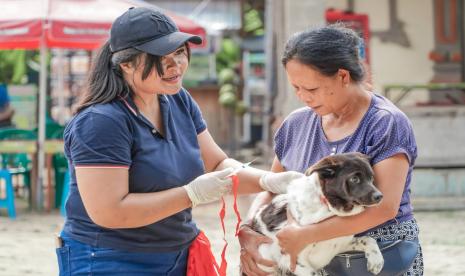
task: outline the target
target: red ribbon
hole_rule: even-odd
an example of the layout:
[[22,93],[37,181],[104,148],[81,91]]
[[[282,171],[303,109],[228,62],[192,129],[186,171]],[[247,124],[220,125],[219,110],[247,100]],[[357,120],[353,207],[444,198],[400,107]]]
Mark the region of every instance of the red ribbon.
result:
[[189,251],[187,270],[187,276],[218,276],[219,267],[211,251],[211,246],[209,241],[202,230],[197,237],[190,246]]
[[[222,207],[219,213],[220,220],[223,232],[223,239],[225,243],[221,255],[221,264],[218,265],[211,251],[211,246],[209,241],[205,234],[201,231],[189,248],[189,253],[187,271],[187,276],[226,276],[227,266],[226,256],[226,251],[228,244],[226,238],[225,239],[226,231],[224,221],[226,210],[226,205],[223,197],[222,200]],[[237,175],[232,175],[231,177],[233,184],[232,188],[233,190],[234,203],[233,207],[237,218],[237,222],[235,236],[238,235],[241,219],[237,204],[237,193],[239,183]]]
[[240,213],[238,209],[237,201],[238,191],[239,181],[237,175],[233,175],[231,176],[233,183],[233,197],[234,201],[233,206],[235,214],[236,214],[237,220],[235,235],[236,237],[238,236],[240,224],[242,220],[241,219]]

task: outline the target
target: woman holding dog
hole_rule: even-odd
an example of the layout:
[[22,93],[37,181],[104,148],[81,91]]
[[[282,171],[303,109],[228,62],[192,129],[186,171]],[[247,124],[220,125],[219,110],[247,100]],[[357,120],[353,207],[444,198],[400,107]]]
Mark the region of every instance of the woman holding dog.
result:
[[[113,22],[109,41],[101,48],[90,73],[88,89],[64,133],[65,153],[68,159],[71,177],[69,197],[66,204],[67,219],[58,241],[57,252],[60,275],[186,275],[189,247],[199,236],[199,230],[191,217],[191,207],[219,199],[231,190],[232,181],[230,175],[241,163],[227,157],[214,141],[208,131],[198,106],[187,91],[181,85],[183,76],[188,66],[190,56],[189,43],[201,44],[201,37],[180,32],[172,20],[161,12],[147,8],[131,8]],[[278,192],[285,190],[280,184],[303,175],[295,172],[274,173],[249,168],[239,171],[239,193],[251,193],[266,190]]]
[[[360,38],[353,30],[339,26],[327,26],[295,34],[287,42],[282,59],[290,84],[294,87],[296,95],[306,106],[291,113],[285,120],[278,130],[275,137],[275,157],[272,167],[273,172],[296,171],[303,172],[322,158],[329,155],[347,152],[360,152],[368,155],[375,174],[375,183],[384,196],[379,206],[367,208],[362,214],[349,217],[333,217],[317,224],[302,226],[290,223],[276,234],[283,252],[291,256],[291,266],[295,267],[297,254],[308,244],[337,237],[356,234],[361,235],[369,235],[378,241],[412,241],[415,246],[410,255],[405,257],[407,264],[401,273],[405,275],[423,275],[423,261],[421,249],[417,239],[419,230],[413,215],[410,199],[410,185],[413,167],[417,154],[417,149],[411,124],[405,114],[387,99],[366,89],[364,85],[364,69],[359,57]],[[247,275],[267,275],[264,271],[258,268],[256,263],[265,264],[257,251],[258,246],[267,239],[251,230],[246,224],[241,227],[239,239],[242,248],[241,255],[241,269]],[[249,213],[254,214],[258,207],[270,201],[271,193],[261,193],[256,199]],[[390,265],[391,260],[385,258],[385,267]]]

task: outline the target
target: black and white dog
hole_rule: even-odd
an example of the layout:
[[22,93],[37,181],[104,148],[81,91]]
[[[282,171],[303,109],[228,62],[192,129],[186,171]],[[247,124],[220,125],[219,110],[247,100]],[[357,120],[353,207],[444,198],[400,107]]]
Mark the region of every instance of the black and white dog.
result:
[[[268,267],[261,266],[261,268],[275,275],[293,275],[290,270],[290,256],[282,254],[275,235],[287,222],[287,208],[300,226],[316,223],[333,216],[348,216],[358,214],[363,211],[365,207],[378,204],[382,199],[382,193],[373,185],[374,174],[367,157],[359,153],[348,153],[329,156],[324,158],[307,170],[306,177],[295,180],[289,184],[287,193],[275,197],[270,204],[262,207],[255,216],[252,223],[252,229],[273,239],[273,244],[262,244],[259,249],[260,254],[265,258],[273,260],[278,263],[277,271],[270,271]],[[299,253],[295,275],[315,275],[339,253],[349,251],[364,251],[367,259],[367,270],[374,274],[378,274],[382,269],[384,262],[383,257],[375,240],[370,237],[355,237],[351,235],[310,244]]]

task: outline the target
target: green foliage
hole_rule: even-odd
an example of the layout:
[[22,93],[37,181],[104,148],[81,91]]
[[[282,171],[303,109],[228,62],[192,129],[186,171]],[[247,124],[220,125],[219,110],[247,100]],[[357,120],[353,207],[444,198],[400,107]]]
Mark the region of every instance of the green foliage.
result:
[[20,84],[24,82],[25,76],[27,72],[26,59],[26,50],[4,50],[0,52],[0,83],[13,84]]
[[259,11],[255,9],[250,5],[249,4],[245,4],[244,21],[243,26],[243,30],[246,34],[255,36],[262,35],[265,33],[262,17]]
[[236,78],[236,74],[233,69],[229,68],[223,68],[218,75],[218,83],[221,85],[229,83],[230,84],[234,83],[234,82]]
[[228,108],[234,109],[236,105],[237,99],[236,92],[237,94],[238,89],[235,81],[238,77],[234,71],[230,68],[225,68],[218,74],[218,82],[221,86],[219,92],[219,103],[224,106]]
[[216,62],[217,72],[221,72],[223,69],[228,68],[233,68],[240,61],[241,55],[240,47],[239,46],[233,39],[229,38],[223,38],[222,42],[221,43],[220,51],[216,54]]
[[236,97],[235,93],[230,92],[226,92],[222,94],[220,94],[219,99],[219,103],[224,106],[229,108],[233,108],[235,106],[236,102]]
[[239,77],[233,68],[234,68],[240,63],[241,55],[241,51],[239,46],[233,39],[225,38],[222,42],[220,51],[216,56],[218,75],[218,84],[221,85],[219,92],[219,102],[221,105],[234,111],[235,114],[241,116],[247,111],[247,107],[242,101],[238,101],[238,85]]
[[237,87],[230,83],[227,83],[223,85],[220,88],[219,93],[220,95],[226,93],[234,93],[234,95],[237,91]]
[[226,55],[230,62],[237,62],[240,58],[240,48],[239,46],[233,39],[229,38],[224,38],[222,42],[222,49],[221,51]]
[[236,115],[241,116],[245,114],[248,110],[248,106],[242,101],[238,101],[235,106],[235,111]]
[[[29,51],[18,49],[16,50],[0,50],[0,83],[13,84],[22,84],[32,81],[27,77],[30,77],[30,74],[38,74],[40,67],[40,55],[39,50]],[[47,70],[50,70],[51,53],[48,51],[47,58]]]

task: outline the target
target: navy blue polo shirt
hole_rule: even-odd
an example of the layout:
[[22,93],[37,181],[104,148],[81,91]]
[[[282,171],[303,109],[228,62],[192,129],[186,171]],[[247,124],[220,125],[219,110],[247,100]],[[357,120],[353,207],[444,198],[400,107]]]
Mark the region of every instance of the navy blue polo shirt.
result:
[[[198,106],[185,89],[181,89],[176,95],[160,95],[159,99],[163,121],[165,138],[156,129],[139,111],[130,97],[118,99],[106,104],[97,104],[89,107],[78,113],[67,126],[64,133],[65,145],[65,154],[69,162],[71,183],[69,198],[66,204],[67,217],[63,231],[76,240],[98,247],[103,247],[140,252],[164,252],[181,250],[188,247],[199,231],[192,219],[190,208],[155,223],[143,227],[126,229],[109,229],[101,227],[92,222],[85,209],[77,187],[75,173],[75,167],[118,168],[129,168],[129,193],[155,192],[185,185],[204,172],[204,165],[196,136],[207,128]],[[95,185],[105,185],[105,183],[95,183]]]

